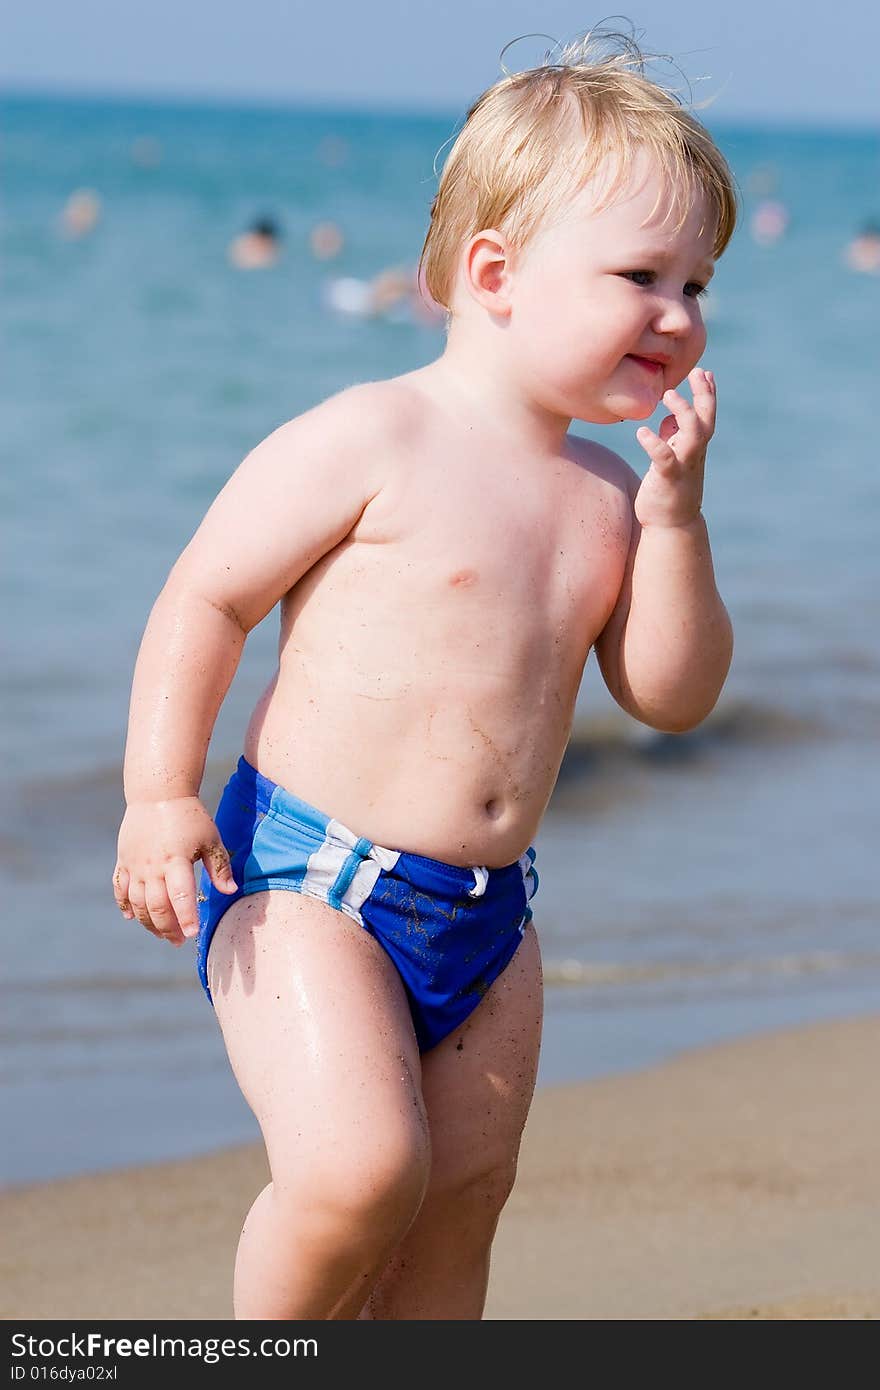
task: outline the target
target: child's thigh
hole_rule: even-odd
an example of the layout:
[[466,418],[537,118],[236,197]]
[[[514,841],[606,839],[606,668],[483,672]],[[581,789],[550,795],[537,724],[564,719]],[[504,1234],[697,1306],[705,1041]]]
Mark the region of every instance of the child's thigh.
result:
[[[317,899],[289,891],[277,890],[242,897],[226,912],[217,927],[209,952],[208,975],[216,1012],[235,1077],[262,1128],[272,1170],[318,1159],[325,1164],[345,1152],[403,1163],[427,1144],[418,1050],[408,1004],[399,976],[384,951],[361,925]],[[373,1152],[381,1142],[385,1154]]]
[[502,1169],[515,1162],[535,1087],[543,1018],[543,981],[539,943],[531,924],[512,960],[465,1023],[422,1057],[422,1086],[432,1138],[432,1185],[466,1182],[494,1168]]

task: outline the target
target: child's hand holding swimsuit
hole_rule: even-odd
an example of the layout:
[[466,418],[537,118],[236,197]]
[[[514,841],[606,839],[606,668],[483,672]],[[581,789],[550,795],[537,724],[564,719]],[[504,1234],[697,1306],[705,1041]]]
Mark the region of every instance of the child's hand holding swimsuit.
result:
[[119,832],[118,857],[113,876],[113,892],[118,907],[126,918],[134,917],[153,934],[178,946],[198,932],[198,915],[193,864],[201,858],[215,888],[227,894],[237,891],[227,852],[214,822],[198,797],[179,797],[156,801],[131,803],[127,810]]

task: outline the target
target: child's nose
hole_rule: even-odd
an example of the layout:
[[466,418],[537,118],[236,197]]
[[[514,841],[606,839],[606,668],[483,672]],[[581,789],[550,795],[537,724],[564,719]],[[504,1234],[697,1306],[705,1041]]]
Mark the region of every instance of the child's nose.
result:
[[670,297],[663,300],[658,307],[653,326],[657,332],[669,335],[684,336],[693,329],[693,318],[690,306],[682,299]]

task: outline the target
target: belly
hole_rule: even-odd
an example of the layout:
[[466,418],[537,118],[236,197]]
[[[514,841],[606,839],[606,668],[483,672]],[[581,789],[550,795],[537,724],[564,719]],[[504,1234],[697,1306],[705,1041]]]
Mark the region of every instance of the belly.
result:
[[538,526],[517,507],[503,527],[459,504],[453,517],[441,495],[423,508],[425,525],[412,516],[399,543],[346,541],[304,577],[283,603],[279,672],[256,709],[246,736],[245,755],[264,774],[356,833],[380,845],[465,866],[501,867],[517,860],[531,844],[551,795],[567,741],[584,663],[608,598],[608,562],[580,541],[568,554],[550,524]]
[[531,844],[554,786],[569,733],[582,666],[565,671],[534,661],[523,669],[459,670],[442,674],[384,664],[371,681],[352,679],[356,664],[325,659],[317,664],[300,652],[283,657],[278,676],[257,706],[246,736],[244,754],[266,776],[374,843],[460,865],[502,866],[516,860]]

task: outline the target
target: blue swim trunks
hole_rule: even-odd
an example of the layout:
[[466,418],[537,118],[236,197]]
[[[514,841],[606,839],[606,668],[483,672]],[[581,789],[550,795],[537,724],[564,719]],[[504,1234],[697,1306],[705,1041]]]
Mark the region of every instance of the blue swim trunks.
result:
[[242,757],[223,792],[215,820],[229,854],[238,892],[227,895],[215,889],[203,868],[200,885],[199,976],[208,998],[207,957],[213,934],[223,913],[241,896],[275,888],[317,897],[355,920],[379,942],[395,965],[407,993],[419,1048],[425,1053],[466,1019],[513,957],[532,914],[529,902],[539,886],[532,847],[515,863],[496,869],[462,867],[374,845],[266,778]]

